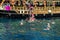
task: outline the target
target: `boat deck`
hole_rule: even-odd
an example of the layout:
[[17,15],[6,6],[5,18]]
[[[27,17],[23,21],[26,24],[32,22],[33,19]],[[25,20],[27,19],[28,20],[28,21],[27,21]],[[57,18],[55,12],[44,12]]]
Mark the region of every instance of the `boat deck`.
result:
[[[34,7],[33,10],[30,10],[34,13],[32,14],[49,14],[48,10],[50,9],[51,10],[51,14],[56,14],[60,13],[60,7],[54,7],[56,8],[52,7],[44,7],[46,8],[42,7]],[[17,7],[15,8],[17,9],[8,11],[2,10],[0,10],[0,14],[1,13],[6,12],[7,13],[8,12],[12,14],[14,13],[19,14],[29,14],[29,10],[27,8],[23,7]],[[16,10],[16,11],[15,12],[15,10]],[[4,14],[5,14],[5,13],[4,13]]]

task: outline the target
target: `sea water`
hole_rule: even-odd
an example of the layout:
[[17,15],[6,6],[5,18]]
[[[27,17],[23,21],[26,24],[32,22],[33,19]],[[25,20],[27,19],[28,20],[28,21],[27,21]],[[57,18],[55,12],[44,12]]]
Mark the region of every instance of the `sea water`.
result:
[[[20,25],[20,24],[22,21],[21,19],[13,19],[9,18],[11,19],[5,18],[0,18],[0,40],[60,40],[60,18],[53,18],[53,22],[55,23],[52,23],[52,19],[37,19],[33,22],[30,23],[24,20],[23,20],[23,25]],[[50,25],[50,30],[43,30],[48,27],[47,25]],[[37,20],[37,21],[36,22],[36,20]]]

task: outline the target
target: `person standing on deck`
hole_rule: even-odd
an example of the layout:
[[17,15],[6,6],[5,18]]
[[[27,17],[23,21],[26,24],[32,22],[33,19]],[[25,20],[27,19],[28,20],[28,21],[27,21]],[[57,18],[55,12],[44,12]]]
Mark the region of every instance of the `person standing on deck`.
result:
[[5,0],[0,0],[0,10],[1,10],[5,9],[3,8],[3,4]]
[[5,1],[5,5],[4,9],[7,11],[11,11],[9,10],[11,9],[9,1]]

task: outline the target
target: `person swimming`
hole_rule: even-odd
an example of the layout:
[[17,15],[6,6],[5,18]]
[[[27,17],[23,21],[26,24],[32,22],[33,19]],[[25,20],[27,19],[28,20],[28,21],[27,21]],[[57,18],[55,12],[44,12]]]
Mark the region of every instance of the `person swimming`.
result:
[[52,18],[51,23],[51,24],[55,24],[55,22]]
[[23,20],[21,20],[20,25],[23,25]]
[[29,22],[34,22],[35,20],[34,16],[35,18],[34,14],[31,14],[31,17],[29,18]]
[[33,17],[35,17],[32,11],[33,10],[33,6],[31,6],[31,3],[29,3],[28,8],[30,13],[28,15],[30,16],[26,19],[28,19],[28,22],[34,22],[35,18]]
[[50,30],[50,26],[51,28],[50,23],[47,23],[47,28],[43,30]]

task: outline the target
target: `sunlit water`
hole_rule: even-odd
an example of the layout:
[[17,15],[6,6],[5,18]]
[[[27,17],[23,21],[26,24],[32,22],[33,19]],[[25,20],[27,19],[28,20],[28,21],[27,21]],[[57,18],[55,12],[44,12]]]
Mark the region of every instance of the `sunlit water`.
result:
[[[0,40],[60,40],[60,18],[49,18],[51,19],[48,18],[44,19],[46,18],[41,19],[37,19],[33,22],[29,22],[25,20],[21,19],[13,19],[9,18],[11,19],[5,18],[0,18]],[[49,27],[47,26],[50,26],[49,30],[43,30],[45,29]],[[49,24],[48,25],[48,23],[49,23]]]

